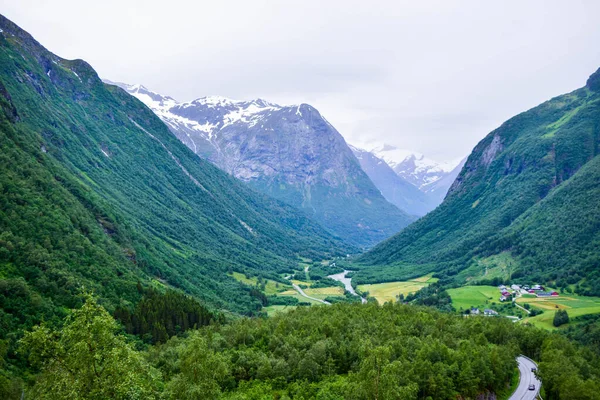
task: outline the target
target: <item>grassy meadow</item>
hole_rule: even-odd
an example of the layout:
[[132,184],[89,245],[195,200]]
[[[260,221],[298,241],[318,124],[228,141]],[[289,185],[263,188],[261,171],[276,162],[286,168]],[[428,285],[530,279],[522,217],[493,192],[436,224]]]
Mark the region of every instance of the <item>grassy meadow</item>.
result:
[[390,301],[394,302],[400,294],[406,296],[419,290],[428,285],[437,281],[437,278],[433,278],[431,273],[421,277],[406,281],[387,282],[376,284],[369,284],[359,285],[358,288],[361,292],[368,292],[370,297],[374,297],[378,302],[380,304]]
[[[600,313],[600,297],[587,297],[570,294],[565,294],[558,297],[546,298],[541,298],[521,297],[516,300],[519,305],[527,303],[533,308],[537,308],[545,311],[541,314],[530,318],[523,319],[523,323],[530,323],[536,326],[547,329],[557,329],[552,324],[554,316],[556,310],[561,309],[566,310],[571,320],[576,317],[591,314]],[[566,327],[571,324],[562,325]]]

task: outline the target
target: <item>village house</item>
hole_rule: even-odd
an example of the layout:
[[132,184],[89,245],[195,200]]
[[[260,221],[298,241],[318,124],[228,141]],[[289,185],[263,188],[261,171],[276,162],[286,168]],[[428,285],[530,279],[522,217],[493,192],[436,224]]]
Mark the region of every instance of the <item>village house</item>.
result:
[[472,315],[478,315],[480,314],[480,310],[477,308],[471,308],[470,313]]
[[537,292],[536,295],[538,297],[558,297],[559,295],[559,293],[555,291],[551,292]]
[[487,316],[497,316],[498,314],[498,312],[494,310],[490,309],[484,309],[484,315]]

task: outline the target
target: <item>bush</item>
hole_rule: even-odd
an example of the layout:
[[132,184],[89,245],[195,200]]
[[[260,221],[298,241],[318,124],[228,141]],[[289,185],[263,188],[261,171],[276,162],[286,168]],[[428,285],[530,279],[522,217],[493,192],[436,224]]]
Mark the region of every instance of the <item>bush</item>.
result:
[[566,310],[560,310],[560,309],[555,312],[555,315],[553,321],[553,326],[558,327],[569,322],[569,318],[568,314]]

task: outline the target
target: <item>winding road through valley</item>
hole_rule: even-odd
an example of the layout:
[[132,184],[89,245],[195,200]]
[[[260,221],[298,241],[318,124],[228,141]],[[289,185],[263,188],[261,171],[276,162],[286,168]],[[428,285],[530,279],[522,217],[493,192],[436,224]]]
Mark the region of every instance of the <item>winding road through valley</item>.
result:
[[[520,355],[517,359],[519,370],[519,385],[509,400],[532,400],[536,399],[540,389],[541,383],[533,371],[533,369],[537,369],[537,364],[529,358]],[[529,385],[534,385],[535,389],[533,390],[529,390]]]

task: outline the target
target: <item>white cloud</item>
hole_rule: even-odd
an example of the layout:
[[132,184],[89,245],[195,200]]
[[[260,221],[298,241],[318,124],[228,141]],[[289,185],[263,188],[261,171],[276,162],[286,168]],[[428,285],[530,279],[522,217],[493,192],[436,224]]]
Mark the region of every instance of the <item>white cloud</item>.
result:
[[386,142],[446,161],[466,154],[482,137],[506,119],[545,100],[583,85],[588,76],[600,66],[600,25],[596,24],[600,9],[599,2],[520,1],[490,2],[469,1],[371,2],[345,0],[288,2],[272,1],[105,1],[96,3],[80,1],[0,0],[3,14],[27,30],[52,51],[65,58],[83,58],[95,67],[103,78],[141,84],[181,100],[216,94],[241,99],[261,97],[280,103],[311,103],[351,142]]

